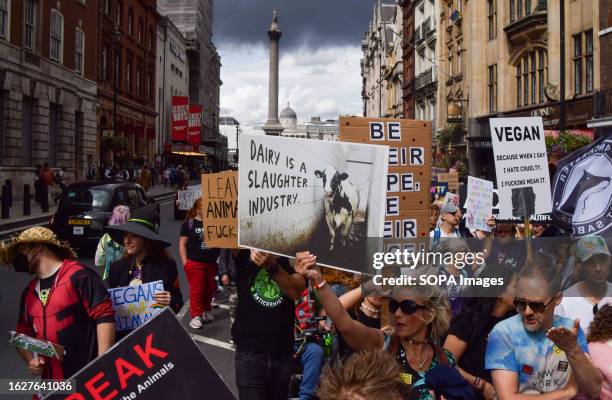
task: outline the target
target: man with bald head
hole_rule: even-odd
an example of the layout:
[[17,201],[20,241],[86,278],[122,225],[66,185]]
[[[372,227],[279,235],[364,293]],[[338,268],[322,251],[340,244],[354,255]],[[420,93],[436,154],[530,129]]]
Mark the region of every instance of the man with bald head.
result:
[[527,263],[520,273],[517,291],[514,303],[519,314],[497,324],[490,334],[485,359],[485,366],[491,373],[494,387],[499,399],[511,399],[568,400],[580,393],[597,398],[601,387],[602,376],[589,360],[586,339],[578,321],[554,315],[555,308],[561,301],[560,278],[545,257],[538,257],[535,261]]

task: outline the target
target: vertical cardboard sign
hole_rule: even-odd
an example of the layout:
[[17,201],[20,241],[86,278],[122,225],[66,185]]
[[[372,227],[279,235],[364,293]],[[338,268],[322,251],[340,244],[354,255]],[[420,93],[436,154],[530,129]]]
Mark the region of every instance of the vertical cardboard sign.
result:
[[429,236],[429,208],[431,173],[431,122],[402,119],[379,119],[352,117],[340,117],[340,141],[385,145],[389,146],[389,164],[386,182],[385,226],[384,238],[391,240],[405,240]]
[[203,108],[202,105],[190,105],[189,108],[188,141],[189,144],[197,145],[201,144],[201,136],[202,116],[202,112]]
[[187,136],[189,113],[189,99],[185,96],[172,96],[172,141],[187,141]]
[[202,199],[204,234],[206,246],[210,248],[238,248],[238,230],[237,217],[238,195],[237,171],[225,171],[220,173],[208,174],[202,174]]

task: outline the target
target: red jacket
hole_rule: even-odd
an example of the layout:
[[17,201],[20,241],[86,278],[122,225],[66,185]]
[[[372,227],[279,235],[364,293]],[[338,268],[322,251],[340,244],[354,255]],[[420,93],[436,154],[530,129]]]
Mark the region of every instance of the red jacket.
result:
[[97,345],[97,324],[108,322],[114,323],[114,313],[108,293],[97,273],[75,261],[65,260],[60,267],[47,299],[46,306],[42,303],[37,292],[38,278],[33,279],[24,290],[22,295],[18,322],[16,331],[42,340],[47,340],[64,346],[66,353],[62,362],[45,357],[45,366],[42,377],[46,379],[66,379],[70,377],[96,357],[98,352]]

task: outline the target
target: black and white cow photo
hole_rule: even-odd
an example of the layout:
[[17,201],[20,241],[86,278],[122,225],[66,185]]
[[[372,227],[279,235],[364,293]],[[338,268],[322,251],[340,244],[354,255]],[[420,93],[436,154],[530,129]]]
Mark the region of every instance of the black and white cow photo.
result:
[[330,238],[330,243],[329,250],[333,250],[338,239],[343,247],[347,246],[350,232],[359,202],[359,194],[355,186],[350,180],[348,174],[339,172],[333,166],[328,166],[324,171],[316,170],[315,176],[323,180],[325,208],[325,219],[329,230]]
[[[388,155],[388,148],[384,146],[253,135],[245,136],[239,149],[241,156],[239,174],[238,206],[239,220],[239,245],[258,249],[294,258],[296,252],[307,250],[317,255],[318,263],[338,268],[365,271],[369,259],[366,252],[368,237],[382,237],[384,218],[385,190]],[[357,268],[358,263],[363,263],[365,268]]]

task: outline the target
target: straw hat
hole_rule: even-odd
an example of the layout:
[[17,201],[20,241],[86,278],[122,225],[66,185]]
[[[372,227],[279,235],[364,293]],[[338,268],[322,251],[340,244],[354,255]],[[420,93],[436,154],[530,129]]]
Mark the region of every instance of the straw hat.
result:
[[52,246],[60,258],[65,259],[76,259],[77,255],[67,242],[63,242],[58,239],[54,232],[47,228],[41,227],[34,227],[25,230],[15,237],[0,243],[0,263],[8,265],[12,263],[21,245],[28,244],[46,244],[44,245]]

